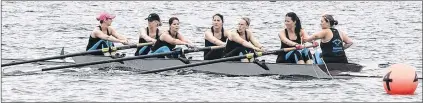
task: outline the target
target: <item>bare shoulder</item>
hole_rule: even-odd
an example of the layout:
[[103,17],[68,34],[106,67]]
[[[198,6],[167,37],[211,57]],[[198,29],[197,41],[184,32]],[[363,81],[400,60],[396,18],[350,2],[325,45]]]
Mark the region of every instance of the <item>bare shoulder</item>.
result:
[[95,28],[94,26],[93,32],[97,31],[101,31],[100,30],[97,26]]
[[147,28],[148,27],[142,26],[138,29],[141,31],[142,30],[146,30]]
[[254,38],[254,34],[253,34],[252,30],[248,29],[246,29],[248,39]]
[[301,28],[300,31],[301,33],[305,33],[306,32],[304,28]]
[[248,29],[246,29],[246,32],[250,34],[252,34],[252,30]]
[[324,29],[320,32],[324,33],[322,34],[325,35],[332,32],[330,29]]
[[158,34],[160,35],[164,33],[166,31],[159,28],[158,29]]
[[207,34],[211,34],[212,33],[210,29],[208,29],[204,32]]
[[164,31],[163,31],[159,33],[159,39],[163,40],[168,34],[169,36],[168,32]]
[[226,36],[231,37],[236,34],[237,34],[237,31],[235,30],[228,30],[228,35]]
[[233,34],[237,33],[237,30],[235,29],[229,31],[230,34]]
[[224,35],[227,36],[230,34],[230,30],[226,29],[224,29]]
[[280,32],[284,34],[285,34],[285,33],[286,28],[285,27],[281,29],[280,28]]
[[347,36],[347,32],[344,30],[339,30],[339,32],[343,35]]
[[97,27],[95,27],[92,32],[92,34],[96,34],[100,32],[101,32],[99,28]]
[[348,39],[349,37],[347,34],[347,32],[343,30],[339,30],[339,33],[342,39],[344,40],[344,38]]
[[145,27],[141,27],[137,30],[141,33],[145,33],[146,31]]
[[280,33],[280,35],[285,34],[285,29],[287,28],[282,28],[280,31],[279,35]]
[[102,30],[101,32],[100,29],[97,27],[95,27],[90,35],[92,38],[97,38],[97,36],[102,34]]
[[110,26],[108,26],[108,30],[112,31],[116,31],[114,30],[116,29]]
[[165,31],[161,31],[161,32],[160,34],[159,32],[160,36],[165,35],[170,35],[169,32]]

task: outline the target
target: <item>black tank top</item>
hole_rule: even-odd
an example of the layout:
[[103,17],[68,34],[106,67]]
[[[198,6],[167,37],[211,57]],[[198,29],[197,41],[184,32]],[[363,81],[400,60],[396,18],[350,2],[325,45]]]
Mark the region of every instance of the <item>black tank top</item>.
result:
[[[243,47],[243,45],[236,42],[228,39],[227,42],[224,52],[225,54],[228,53],[238,47]],[[247,42],[250,42],[250,40],[249,40],[247,35],[247,31],[245,31],[245,37]],[[240,33],[237,29],[237,33],[240,34]]]
[[[135,56],[139,55],[143,55],[148,54],[150,48],[153,46],[150,45],[148,46],[147,47],[148,50],[146,50],[140,54],[138,52],[140,49],[144,47],[145,46],[139,47],[138,47],[135,53]],[[137,43],[147,43],[147,41],[143,38],[139,38],[139,42]],[[158,40],[159,29],[157,27],[156,32],[156,34],[155,39]],[[148,26],[146,29],[147,36],[148,35],[149,36],[150,35]]]
[[[98,38],[92,38],[91,35],[90,35],[87,47],[86,46],[86,51],[87,51],[99,41],[102,39]],[[107,28],[107,35],[110,36],[111,35],[108,30]],[[101,48],[103,47],[99,46],[95,49],[103,49]],[[100,30],[101,32],[102,30],[101,26],[98,26]],[[113,44],[112,45],[113,47]]]
[[[224,53],[223,55],[223,49],[221,49],[217,50],[209,51],[211,50],[205,50],[203,56],[204,60],[210,60],[217,59],[223,57]],[[223,42],[226,42],[227,38],[227,37],[224,36],[224,28],[222,28],[221,31],[221,36],[220,40]],[[207,47],[212,46],[216,46],[216,45],[212,43],[205,39],[205,46]],[[211,31],[214,37],[214,30],[212,25],[211,30]]]
[[[168,43],[165,41],[160,40],[159,36],[155,36],[157,37],[157,40],[155,44],[151,49],[153,52],[157,50],[159,48],[163,46],[167,46],[170,50],[174,49],[176,45],[175,45]],[[173,38],[177,38],[178,33],[173,37]],[[170,31],[168,31],[169,35],[171,35]]]
[[[300,44],[301,42],[301,35],[300,37],[299,33],[295,33],[296,37],[297,37],[296,40],[291,40],[292,41]],[[290,46],[281,41],[281,49],[284,48],[294,47],[295,46]],[[288,39],[289,41],[290,39],[289,38],[288,32],[286,28],[285,30],[285,34]]]
[[[221,39],[219,39],[223,42],[226,42],[227,37],[224,36],[224,28],[222,28],[221,31],[222,35],[221,33]],[[205,45],[206,47],[211,46],[216,46],[216,45],[205,39]],[[214,30],[212,25],[211,30],[211,31],[214,37]]]
[[333,35],[332,39],[329,42],[325,43],[321,42],[321,46],[322,54],[323,58],[328,57],[344,57],[346,58],[345,52],[343,46],[343,41],[340,37],[338,30],[333,28],[330,28],[331,32],[332,30]]
[[[139,43],[146,43],[147,41],[143,38],[139,38]],[[157,41],[158,38],[159,30],[157,27],[156,32],[155,40],[156,39]],[[147,26],[146,30],[148,37],[150,35],[149,32],[149,30]]]

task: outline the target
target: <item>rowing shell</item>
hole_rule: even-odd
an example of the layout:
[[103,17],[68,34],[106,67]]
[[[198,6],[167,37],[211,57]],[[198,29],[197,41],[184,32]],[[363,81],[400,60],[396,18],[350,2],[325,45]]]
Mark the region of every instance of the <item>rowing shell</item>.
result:
[[[350,72],[360,72],[363,66],[353,63],[327,63],[327,70],[325,65],[298,64],[278,63],[266,63],[269,69],[270,70],[266,70],[254,63],[236,62],[223,62],[219,63],[193,67],[189,68],[195,71],[200,72],[229,75],[238,76],[247,76],[270,75],[294,75],[309,76],[319,78],[332,78],[328,75],[328,71]],[[184,65],[184,63],[177,59],[148,58],[150,59],[141,59],[131,60],[120,62],[115,62],[103,64],[91,65],[87,67],[93,68],[116,67],[128,67],[136,69],[140,71],[146,71],[166,67],[178,65]],[[95,61],[104,60],[111,60],[111,57],[98,56],[88,55],[83,56],[76,56],[72,58],[77,64]],[[201,62],[205,62],[207,60],[190,60],[191,63]]]

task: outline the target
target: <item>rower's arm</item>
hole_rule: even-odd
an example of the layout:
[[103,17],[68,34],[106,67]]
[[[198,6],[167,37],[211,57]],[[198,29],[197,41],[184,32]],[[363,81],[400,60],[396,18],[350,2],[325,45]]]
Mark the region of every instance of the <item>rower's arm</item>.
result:
[[121,34],[117,33],[115,29],[111,27],[108,27],[111,29],[112,35],[118,39],[125,41],[129,40]]
[[169,35],[171,34],[166,33],[162,33],[164,34],[160,35],[160,38],[158,39],[160,39],[174,45],[184,45],[189,44],[185,42],[175,38],[173,38]]
[[326,33],[327,35],[327,30],[323,30],[317,33],[313,34],[307,38],[306,37],[304,41],[307,42],[311,42],[312,40],[321,39],[324,37],[325,37]]
[[142,38],[149,42],[154,42],[157,40],[153,38],[152,39],[149,35],[148,37],[147,31],[143,28],[140,29],[138,34],[140,35],[140,38]]
[[350,47],[353,43],[351,38],[348,37],[346,32],[342,31],[341,32],[341,37],[345,44],[344,44],[343,48],[346,49]]
[[232,41],[236,42],[244,46],[245,47],[257,50],[260,49],[254,46],[254,45],[247,41],[243,39],[235,32],[230,32],[232,33],[229,33],[228,39]]
[[303,29],[301,29],[301,35],[302,43],[305,43],[305,39],[310,37],[307,32]]
[[186,39],[182,34],[178,34],[177,37],[179,40],[188,44],[192,44],[192,42]]
[[282,42],[290,46],[296,46],[294,45],[298,44],[288,39],[288,36],[287,38],[284,30],[286,29],[282,29],[279,34],[279,37]]
[[112,36],[109,36],[98,30],[94,30],[93,33],[95,36],[95,37],[99,38],[103,40],[106,40],[114,42],[122,42],[122,40],[120,40]]
[[251,34],[247,36],[249,37],[251,42],[254,46],[259,48],[263,48],[262,44],[257,40],[258,39],[254,37],[252,32],[249,30],[247,30],[247,34]]
[[213,36],[212,32],[210,31],[212,30],[207,30],[205,33],[205,39],[210,42],[216,45],[221,46],[219,45],[224,45],[225,43]]

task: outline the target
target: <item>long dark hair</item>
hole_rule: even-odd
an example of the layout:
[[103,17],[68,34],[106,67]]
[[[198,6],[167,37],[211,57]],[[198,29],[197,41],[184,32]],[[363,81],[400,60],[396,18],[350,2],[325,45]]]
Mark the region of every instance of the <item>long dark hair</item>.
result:
[[291,20],[297,23],[294,25],[296,26],[295,29],[295,35],[296,33],[299,37],[300,31],[302,29],[300,20],[298,16],[293,12],[290,12],[285,15],[292,18],[291,19]]
[[[218,13],[214,15],[213,14],[212,19],[216,16],[217,16],[221,19],[222,23],[222,29],[221,30],[222,34],[224,34],[224,30],[223,26],[224,20],[223,15],[222,15]],[[214,33],[213,25],[211,29],[212,33]]]

